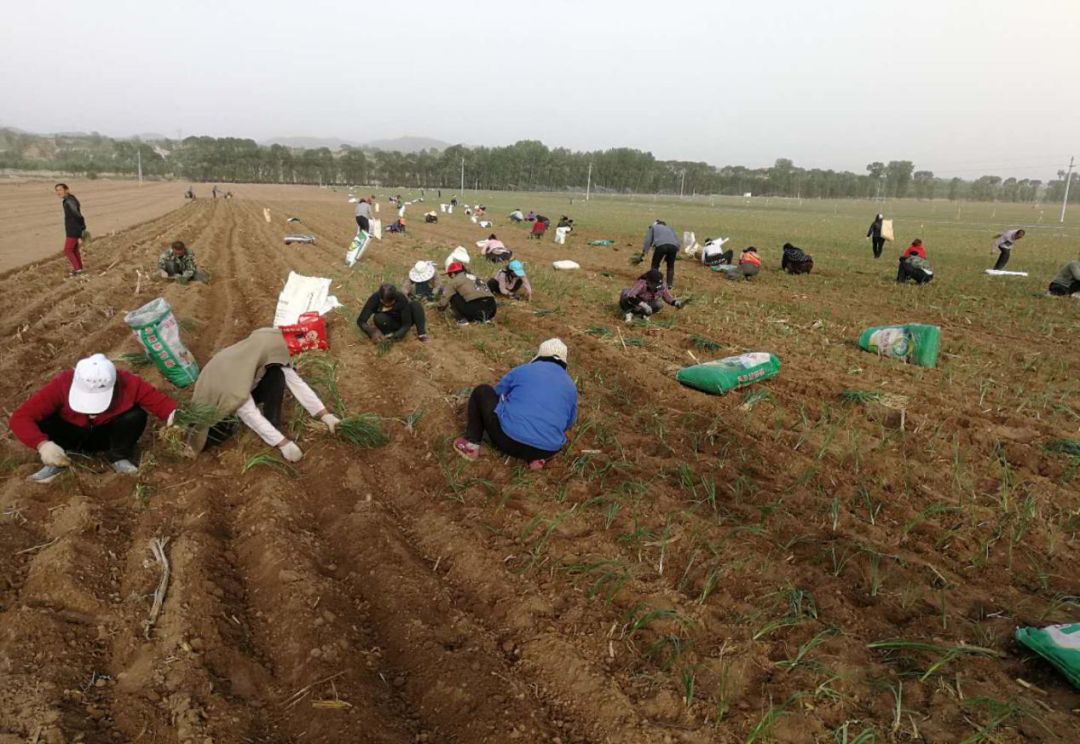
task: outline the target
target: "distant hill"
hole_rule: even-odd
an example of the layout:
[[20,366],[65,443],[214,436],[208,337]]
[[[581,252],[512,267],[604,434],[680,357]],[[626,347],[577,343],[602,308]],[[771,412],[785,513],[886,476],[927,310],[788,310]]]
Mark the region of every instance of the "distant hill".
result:
[[363,146],[359,143],[336,137],[324,137],[326,138],[298,136],[294,137],[277,137],[264,140],[259,144],[268,145],[276,144],[291,148],[314,149],[326,147],[332,150],[338,150],[343,146],[358,147]]
[[399,138],[374,140],[364,144],[365,148],[376,150],[393,151],[405,153],[414,153],[423,150],[434,150],[441,151],[447,149],[450,144],[440,140],[424,137],[404,136]]

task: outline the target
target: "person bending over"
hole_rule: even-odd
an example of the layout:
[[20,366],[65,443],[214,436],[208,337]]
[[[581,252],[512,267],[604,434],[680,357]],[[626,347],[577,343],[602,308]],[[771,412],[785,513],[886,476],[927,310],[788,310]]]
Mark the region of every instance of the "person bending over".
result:
[[573,426],[577,417],[577,390],[566,370],[568,351],[566,346],[558,337],[542,342],[533,361],[512,369],[494,387],[484,384],[473,389],[468,402],[466,433],[453,442],[454,451],[469,461],[478,459],[485,434],[496,449],[507,455],[528,462],[530,469],[540,469],[566,445],[566,434]]
[[785,243],[783,247],[782,263],[781,268],[789,274],[810,274],[814,264],[812,257],[801,249],[792,245],[791,243]]
[[505,268],[501,269],[488,281],[488,285],[493,294],[514,299],[523,299],[527,301],[531,301],[532,292],[530,284],[526,276],[524,264],[519,260],[512,260]]
[[994,267],[995,270],[1003,270],[1008,263],[1011,256],[1011,251],[1017,241],[1023,239],[1026,233],[1024,229],[1015,229],[1006,231],[1001,234],[995,236],[994,247],[1000,252]]
[[701,260],[704,266],[709,266],[730,265],[733,261],[733,250],[723,250],[723,246],[727,239],[721,238],[706,238],[701,253]]
[[418,300],[431,303],[441,292],[441,288],[438,284],[434,262],[430,261],[418,261],[408,272],[406,280],[403,285],[403,291],[410,300]]
[[466,271],[462,263],[454,261],[447,268],[448,279],[437,307],[438,311],[444,311],[449,307],[459,325],[467,325],[471,322],[488,322],[495,317],[497,307],[495,299],[487,283]]
[[666,265],[666,274],[667,286],[673,288],[675,263],[678,253],[680,242],[674,230],[661,220],[656,220],[649,228],[644,237],[641,255],[643,260],[651,247],[653,251],[651,270],[658,270],[663,261]]
[[377,291],[369,297],[356,321],[361,331],[376,344],[386,340],[396,341],[403,339],[410,329],[415,326],[418,340],[425,343],[428,339],[426,331],[426,320],[423,307],[419,301],[409,299],[393,285],[388,283],[381,285]]
[[480,241],[476,244],[481,250],[481,255],[485,257],[489,262],[498,263],[508,261],[512,258],[512,251],[504,245],[502,241],[498,239],[493,232],[486,240]]
[[1055,296],[1065,296],[1070,295],[1080,300],[1080,260],[1069,262],[1062,267],[1049,285],[1048,294]]

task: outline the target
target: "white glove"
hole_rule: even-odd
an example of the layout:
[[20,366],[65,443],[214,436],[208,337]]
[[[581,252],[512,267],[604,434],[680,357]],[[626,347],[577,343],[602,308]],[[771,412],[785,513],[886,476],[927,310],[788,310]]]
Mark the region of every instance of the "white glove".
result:
[[293,441],[287,441],[278,447],[283,457],[290,462],[297,462],[304,456],[302,451]]
[[44,465],[56,467],[68,467],[71,463],[64,449],[55,443],[47,440],[37,446],[41,460]]
[[177,411],[174,409],[167,418],[166,422],[166,426],[173,426],[175,422],[176,414]]
[[328,428],[331,434],[334,434],[336,428],[341,422],[341,420],[333,414],[328,413],[319,418]]

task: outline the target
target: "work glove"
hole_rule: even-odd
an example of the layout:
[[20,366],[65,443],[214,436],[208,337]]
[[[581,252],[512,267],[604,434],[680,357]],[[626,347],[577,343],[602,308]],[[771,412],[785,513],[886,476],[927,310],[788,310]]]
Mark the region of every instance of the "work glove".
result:
[[334,434],[337,426],[341,423],[341,420],[333,414],[328,413],[319,418],[328,428],[331,434]]
[[175,425],[175,420],[177,411],[174,409],[170,414],[166,420],[166,425],[167,427]]
[[297,462],[304,456],[302,451],[293,441],[287,441],[278,447],[283,457],[290,462]]
[[37,446],[41,461],[44,465],[56,467],[68,467],[71,463],[64,449],[54,442],[46,440]]
[[682,301],[681,299],[674,302],[674,306],[677,310],[681,310],[684,305],[683,299]]

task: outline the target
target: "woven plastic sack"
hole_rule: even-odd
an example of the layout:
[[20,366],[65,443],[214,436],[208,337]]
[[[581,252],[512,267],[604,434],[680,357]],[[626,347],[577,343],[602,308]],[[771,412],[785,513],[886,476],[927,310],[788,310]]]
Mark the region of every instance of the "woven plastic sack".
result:
[[681,369],[676,375],[676,379],[684,385],[711,394],[724,394],[732,390],[773,378],[779,374],[781,366],[779,358],[769,352],[750,352]]
[[169,303],[164,298],[158,298],[135,310],[126,314],[124,320],[163,376],[170,382],[179,388],[187,387],[197,380],[199,371],[198,364],[180,338],[180,328]]
[[362,230],[358,230],[345,255],[345,262],[347,266],[352,267],[362,256],[371,240],[370,236]]
[[580,268],[580,265],[576,262],[569,260],[559,260],[552,263],[553,267],[557,270],[575,270]]
[[1060,670],[1076,688],[1080,689],[1080,623],[1075,623],[1036,628],[1028,627],[1016,629],[1015,636],[1017,641],[1040,655]]
[[905,324],[903,325],[872,327],[865,330],[860,337],[858,344],[862,349],[884,356],[925,367],[935,368],[940,346],[940,330],[938,326],[919,324]]
[[444,262],[444,269],[447,269],[451,263],[458,262],[468,267],[470,260],[468,252],[463,246],[457,246],[446,258]]
[[381,219],[371,219],[370,222],[371,234],[376,240],[381,240],[382,236],[382,226]]
[[894,241],[893,220],[889,219],[887,220],[882,220],[881,231],[881,238],[887,241]]

